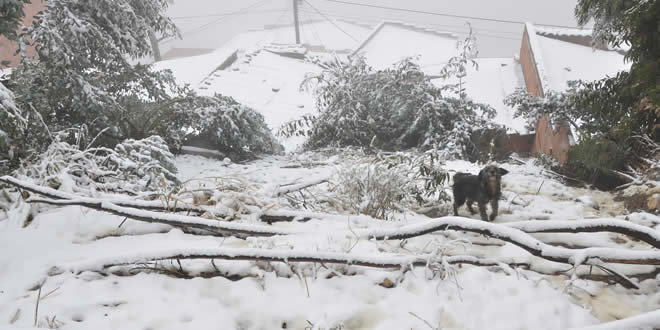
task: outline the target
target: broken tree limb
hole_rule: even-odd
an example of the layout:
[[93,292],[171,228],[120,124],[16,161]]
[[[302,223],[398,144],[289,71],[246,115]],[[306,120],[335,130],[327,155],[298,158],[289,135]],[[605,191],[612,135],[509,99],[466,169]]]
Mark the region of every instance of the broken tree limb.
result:
[[137,209],[124,207],[116,205],[111,202],[98,199],[86,198],[78,200],[57,200],[33,197],[26,201],[30,203],[42,203],[61,206],[74,205],[81,206],[129,218],[134,220],[153,223],[160,223],[182,228],[193,228],[205,230],[223,236],[264,236],[287,235],[293,232],[265,226],[213,220],[199,217],[187,216],[176,214],[170,214]]
[[[136,208],[145,210],[169,212],[191,212],[197,214],[203,214],[209,212],[203,208],[196,206],[173,201],[168,203],[161,201],[151,201],[139,200],[119,199],[114,198],[106,200],[116,205],[124,207]],[[33,193],[57,200],[83,200],[91,197],[85,197],[37,185],[8,176],[2,176],[0,181]]]
[[445,217],[419,223],[395,228],[366,231],[362,233],[363,237],[379,240],[396,239],[404,239],[424,235],[432,232],[444,230],[459,230],[477,233],[513,244],[527,251],[533,255],[551,261],[573,265],[588,264],[593,261],[598,260],[608,263],[635,264],[644,265],[660,265],[660,250],[630,250],[607,248],[570,249],[548,245],[520,230],[512,227],[461,217]]
[[634,329],[660,329],[660,310],[653,311],[623,319],[591,326],[578,328],[571,328],[571,330],[611,330]]
[[211,259],[277,262],[289,263],[296,262],[305,262],[329,264],[339,264],[388,269],[405,269],[411,266],[424,266],[434,262],[447,262],[451,264],[467,264],[479,266],[487,266],[510,267],[506,264],[495,260],[483,259],[471,256],[441,256],[429,254],[408,256],[390,255],[361,255],[344,253],[299,251],[291,250],[273,250],[250,248],[174,248],[151,252],[142,252],[126,255],[94,259],[62,265],[51,270],[50,274],[58,274],[64,271],[69,271],[77,273],[85,271],[99,271],[113,266],[133,264],[142,264],[156,261],[182,259]]
[[293,192],[299,191],[306,188],[320,184],[328,182],[330,175],[325,175],[310,180],[294,184],[290,184],[281,186],[276,189],[275,194],[277,196],[281,196]]
[[594,232],[611,232],[625,235],[647,243],[656,248],[660,249],[660,232],[648,227],[626,221],[614,219],[595,219],[593,220],[577,220],[563,221],[559,220],[547,221],[540,221],[536,220],[516,222],[504,223],[503,225],[521,230],[526,233],[571,233]]
[[[426,267],[441,269],[444,264],[456,265],[463,264],[484,267],[498,267],[509,275],[515,274],[514,268],[521,268],[545,275],[558,275],[566,272],[555,267],[538,266],[524,262],[505,262],[493,259],[480,258],[468,255],[446,256],[430,254],[402,256],[398,255],[361,255],[345,253],[299,251],[285,250],[270,250],[250,248],[196,248],[184,247],[182,248],[170,248],[149,252],[141,252],[125,255],[97,258],[60,265],[51,269],[48,274],[52,276],[67,271],[77,273],[88,271],[100,271],[115,266],[151,263],[164,260],[174,260],[207,259],[212,262],[218,272],[217,266],[213,263],[214,259],[241,261],[258,261],[292,263],[304,262],[324,264],[337,264],[386,269],[408,269],[412,267]],[[617,276],[600,276],[593,280],[606,281],[615,281],[627,288],[639,288],[636,284],[626,277],[617,274]],[[591,278],[591,273],[582,273],[580,277]]]

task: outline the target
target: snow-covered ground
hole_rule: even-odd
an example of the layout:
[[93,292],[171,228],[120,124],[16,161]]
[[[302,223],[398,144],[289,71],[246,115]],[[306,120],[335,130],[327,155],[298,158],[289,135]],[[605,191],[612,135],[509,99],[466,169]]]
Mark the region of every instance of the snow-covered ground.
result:
[[[337,252],[355,255],[390,255],[409,256],[438,248],[448,255],[465,253],[503,260],[509,258],[521,262],[532,258],[523,250],[508,243],[455,231],[439,232],[405,240],[376,241],[357,238],[362,231],[389,229],[430,220],[422,216],[402,213],[396,221],[375,220],[368,217],[344,215],[301,222],[278,223],[270,226],[300,234],[244,239],[191,235],[169,226],[128,220],[118,229],[124,218],[76,206],[58,208],[42,207],[30,225],[22,227],[29,204],[19,201],[8,215],[0,218],[0,327],[28,328],[34,324],[38,286],[43,283],[37,318],[40,326],[57,325],[64,329],[302,329],[306,328],[327,329],[561,329],[586,326],[633,316],[660,308],[659,276],[639,282],[640,290],[626,289],[621,286],[570,278],[565,275],[547,276],[524,270],[512,274],[485,267],[464,266],[437,273],[420,266],[410,271],[373,269],[355,266],[337,266],[306,263],[291,264],[216,260],[215,265],[223,275],[205,279],[203,274],[215,270],[209,260],[182,260],[182,270],[201,277],[177,278],[176,274],[160,274],[143,270],[127,277],[126,270],[140,265],[110,268],[110,272],[52,272],[52,266],[63,267],[126,255],[181,249],[240,249],[255,248],[286,252]],[[190,187],[224,187],[211,198],[218,201],[213,208],[225,214],[233,210],[241,223],[268,226],[258,220],[258,210],[277,211],[290,208],[286,197],[275,194],[281,186],[329,176],[329,182],[309,188],[307,197],[325,195],[331,188],[335,171],[349,160],[341,153],[332,155],[311,153],[272,157],[244,164],[237,164],[191,156],[178,156],[179,176]],[[495,224],[538,219],[549,221],[606,218],[619,218],[660,230],[660,218],[647,214],[623,215],[623,206],[607,193],[571,188],[543,174],[543,169],[529,164],[503,164],[511,172],[503,178],[504,200],[500,202],[501,214]],[[575,247],[589,246],[616,247],[631,250],[648,249],[648,245],[617,234],[601,233],[535,234],[537,238],[549,243],[560,241]],[[447,170],[477,172],[478,166],[457,160],[446,164]],[[619,271],[635,269],[644,270],[643,266],[622,266]],[[476,244],[458,244],[463,239],[471,239]],[[166,264],[177,270],[176,262],[161,261]],[[462,208],[461,216],[471,216]]]

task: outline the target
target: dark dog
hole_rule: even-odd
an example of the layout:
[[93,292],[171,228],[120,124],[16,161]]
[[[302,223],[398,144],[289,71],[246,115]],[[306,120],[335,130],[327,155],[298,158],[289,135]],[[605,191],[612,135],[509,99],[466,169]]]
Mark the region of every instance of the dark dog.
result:
[[486,208],[486,204],[490,201],[492,209],[490,220],[492,221],[498,216],[498,202],[501,195],[501,177],[509,172],[492,164],[483,168],[477,176],[470,174],[458,172],[453,177],[454,182],[452,187],[454,199],[454,214],[458,216],[457,209],[466,202],[468,210],[473,214],[476,213],[472,207],[473,202],[477,202],[482,220],[487,221],[488,219]]

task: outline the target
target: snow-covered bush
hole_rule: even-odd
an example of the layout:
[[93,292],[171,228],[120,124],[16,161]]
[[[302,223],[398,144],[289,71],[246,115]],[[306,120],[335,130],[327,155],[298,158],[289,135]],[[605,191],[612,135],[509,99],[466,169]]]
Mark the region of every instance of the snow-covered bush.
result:
[[657,114],[642,107],[633,106],[634,97],[627,86],[628,72],[620,72],[617,76],[592,82],[572,81],[567,89],[561,92],[547,91],[543,97],[536,97],[523,90],[518,90],[505,99],[505,104],[516,108],[515,116],[521,116],[527,119],[529,128],[533,129],[540,116],[547,115],[553,126],[559,124],[568,125],[579,134],[576,145],[572,146],[568,156],[567,164],[562,169],[568,176],[574,176],[604,189],[611,189],[625,182],[616,171],[628,171],[633,168],[629,175],[643,171],[648,165],[646,159],[654,148],[648,148],[643,137],[654,136]]
[[119,192],[134,195],[147,191],[160,191],[174,187],[180,183],[175,175],[177,171],[174,161],[174,156],[170,153],[166,144],[162,138],[154,136],[141,140],[128,140],[117,145],[114,150],[106,148],[86,148],[61,141],[60,136],[65,137],[66,133],[56,135],[55,140],[42,154],[29,161],[16,171],[17,177],[28,177],[37,184],[72,192],[91,191]]
[[14,94],[9,90],[0,82],[0,175],[7,172],[10,167],[10,163],[15,161],[13,138],[23,133],[28,124],[27,120],[14,102]]
[[444,190],[444,184],[448,178],[448,174],[442,167],[443,163],[438,160],[437,156],[431,153],[421,154],[402,153],[386,154],[381,154],[354,163],[350,163],[337,171],[332,182],[333,204],[342,211],[349,211],[353,213],[365,214],[380,219],[389,219],[395,214],[441,200],[447,200],[447,195]]
[[[131,60],[151,55],[150,31],[161,35],[172,35],[178,33],[174,24],[165,14],[168,0],[53,0],[44,2],[44,11],[35,17],[34,24],[26,29],[20,38],[23,45],[32,44],[38,56],[31,57],[24,53],[19,66],[13,70],[9,88],[15,93],[17,106],[34,116],[39,115],[43,124],[27,131],[26,140],[38,140],[33,135],[45,130],[53,132],[86,125],[93,136],[104,132],[97,140],[98,144],[110,147],[128,138],[143,138],[150,135],[133,136],[125,126],[131,124],[128,117],[136,112],[125,100],[131,97],[138,98],[146,103],[166,107],[179,96],[178,87],[171,76],[164,72],[156,72],[146,65],[134,65]],[[51,141],[40,140],[38,153]],[[27,152],[23,152],[20,157],[25,158],[29,156]],[[137,126],[148,123],[140,122]]]
[[469,99],[443,95],[442,89],[433,85],[429,78],[412,59],[407,59],[388,69],[375,70],[368,65],[363,57],[356,57],[346,63],[337,60],[320,74],[306,79],[305,86],[315,86],[316,103],[320,113],[314,116],[310,115],[284,125],[279,133],[286,136],[303,135],[309,136],[304,146],[308,149],[351,146],[372,147],[383,150],[403,150],[416,147],[423,149],[442,149],[447,157],[463,157],[468,149],[471,133],[477,128],[490,127],[489,119],[495,115],[494,109],[487,105],[475,103]]
[[239,103],[232,98],[217,94],[212,97],[197,97],[195,104],[195,109],[190,115],[188,123],[190,133],[185,136],[185,141],[190,144],[217,150],[236,158],[244,158],[254,154],[264,153],[268,154],[279,153],[284,149],[276,140],[261,114],[250,108]]

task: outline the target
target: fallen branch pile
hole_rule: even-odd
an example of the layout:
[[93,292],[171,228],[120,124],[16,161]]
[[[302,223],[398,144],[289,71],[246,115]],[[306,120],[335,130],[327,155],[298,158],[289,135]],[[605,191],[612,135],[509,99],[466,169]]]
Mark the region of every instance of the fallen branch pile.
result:
[[[402,226],[369,230],[350,231],[360,240],[402,240],[447,230],[471,232],[513,244],[525,250],[533,257],[522,262],[485,259],[472,256],[430,255],[358,255],[347,253],[307,252],[286,250],[217,248],[211,249],[171,249],[91,261],[63,267],[66,270],[100,270],[114,265],[135,264],[171,259],[208,259],[243,260],[277,262],[297,262],[337,264],[390,269],[404,269],[418,266],[465,264],[490,267],[496,266],[510,273],[511,268],[521,267],[543,274],[559,274],[567,272],[565,265],[570,265],[576,275],[578,266],[595,267],[610,275],[602,279],[616,281],[629,288],[639,288],[631,276],[657,273],[660,262],[660,233],[650,228],[620,220],[610,219],[571,221],[533,221],[499,224],[459,217],[444,217]],[[1,177],[1,181],[46,197],[30,197],[27,202],[62,206],[77,205],[121,216],[140,221],[165,224],[185,229],[200,229],[212,235],[228,235],[240,237],[286,235],[305,235],[305,231],[296,231],[263,225],[240,223],[165,212],[200,212],[204,210],[195,206],[179,206],[157,201],[140,201],[121,199],[104,199],[84,197],[30,184],[11,177]],[[622,234],[647,243],[654,248],[639,250],[596,247],[573,249],[550,245],[532,237],[530,233],[582,233],[586,232],[609,232]],[[285,221],[298,220],[310,220],[335,221],[346,216],[325,214],[275,211],[260,217]],[[652,270],[643,273],[630,274],[613,268],[611,264],[640,265]],[[370,221],[378,221],[365,216]]]

